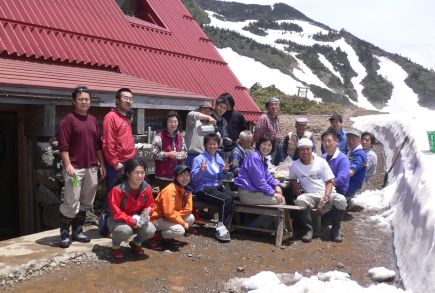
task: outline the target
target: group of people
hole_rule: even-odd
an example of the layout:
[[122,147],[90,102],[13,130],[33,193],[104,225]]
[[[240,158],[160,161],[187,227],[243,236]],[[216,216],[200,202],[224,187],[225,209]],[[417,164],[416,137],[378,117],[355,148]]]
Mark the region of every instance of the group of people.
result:
[[[181,123],[179,114],[171,110],[163,121],[162,130],[153,138],[152,151],[155,164],[155,183],[159,188],[159,194],[154,199],[152,188],[146,180],[146,165],[142,159],[136,157],[135,143],[131,126],[132,116],[133,92],[127,88],[119,89],[115,97],[116,105],[104,118],[101,138],[97,119],[88,113],[92,96],[86,87],[78,87],[72,91],[73,112],[66,115],[59,125],[59,146],[65,174],[65,186],[64,199],[60,207],[60,246],[65,248],[70,246],[72,240],[82,242],[91,241],[82,231],[86,213],[92,207],[98,183],[98,172],[103,179],[107,174],[108,190],[106,209],[108,213],[107,226],[112,238],[112,251],[114,259],[121,260],[125,257],[120,244],[136,234],[129,244],[133,252],[140,257],[144,255],[142,244],[146,240],[151,248],[159,248],[161,241],[173,242],[191,228],[195,220],[192,211],[192,190],[198,199],[217,206],[219,217],[214,237],[225,243],[231,240],[229,229],[231,218],[233,201],[238,198],[244,204],[286,204],[286,199],[279,181],[273,177],[270,171],[270,163],[277,165],[288,156],[294,161],[289,168],[289,175],[295,204],[306,207],[300,217],[304,230],[303,241],[312,241],[312,231],[310,209],[319,207],[325,218],[332,221],[331,238],[335,241],[343,241],[339,232],[340,223],[348,201],[362,185],[365,177],[371,174],[367,162],[376,164],[376,155],[370,150],[375,138],[369,133],[360,134],[354,130],[346,132],[341,128],[342,117],[336,114],[331,117],[331,128],[321,136],[323,157],[315,156],[316,142],[314,135],[305,130],[308,122],[307,118],[297,118],[294,132],[282,136],[279,118],[279,99],[272,97],[266,102],[267,112],[261,116],[252,134],[248,129],[243,115],[234,109],[235,101],[227,92],[216,99],[214,105],[206,101],[187,115],[185,136],[179,129]],[[225,179],[232,182],[232,188],[225,187],[221,182]]]

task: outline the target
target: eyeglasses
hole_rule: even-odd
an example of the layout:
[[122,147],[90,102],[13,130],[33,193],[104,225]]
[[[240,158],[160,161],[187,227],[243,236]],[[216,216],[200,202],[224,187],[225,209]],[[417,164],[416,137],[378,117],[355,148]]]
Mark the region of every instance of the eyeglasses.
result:
[[135,99],[133,97],[125,96],[120,97],[125,101],[132,101]]

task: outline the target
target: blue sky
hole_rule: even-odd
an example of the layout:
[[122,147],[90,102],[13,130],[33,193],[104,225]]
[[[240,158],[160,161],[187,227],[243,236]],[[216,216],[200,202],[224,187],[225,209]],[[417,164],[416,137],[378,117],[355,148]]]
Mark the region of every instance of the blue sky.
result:
[[271,5],[277,2],[285,3],[299,10],[307,16],[338,30],[344,28],[356,36],[372,43],[392,53],[398,53],[426,67],[435,69],[435,23],[435,1],[423,0],[367,0],[363,1],[341,0],[283,0],[279,1],[269,0],[230,0],[235,2]]

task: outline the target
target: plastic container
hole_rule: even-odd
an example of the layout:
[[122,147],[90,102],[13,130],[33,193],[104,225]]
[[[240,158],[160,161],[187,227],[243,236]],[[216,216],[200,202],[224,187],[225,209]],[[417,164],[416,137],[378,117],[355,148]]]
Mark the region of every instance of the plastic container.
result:
[[435,153],[435,131],[427,131],[428,139],[431,152]]

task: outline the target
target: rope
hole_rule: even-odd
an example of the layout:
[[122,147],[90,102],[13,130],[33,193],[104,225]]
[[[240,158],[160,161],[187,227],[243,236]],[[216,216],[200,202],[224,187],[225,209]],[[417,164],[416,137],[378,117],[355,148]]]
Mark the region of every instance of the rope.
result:
[[408,136],[407,138],[406,136],[400,148],[396,154],[395,158],[392,163],[392,164],[385,174],[384,177],[384,181],[382,187],[383,189],[387,184],[388,180],[388,176],[391,171],[393,168],[404,146],[408,140]]

